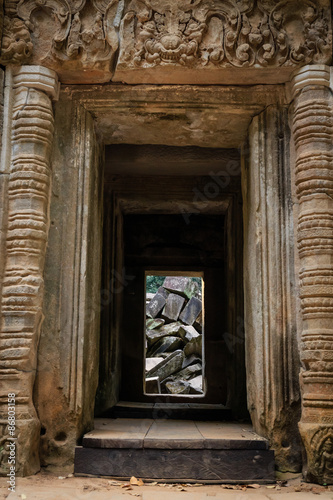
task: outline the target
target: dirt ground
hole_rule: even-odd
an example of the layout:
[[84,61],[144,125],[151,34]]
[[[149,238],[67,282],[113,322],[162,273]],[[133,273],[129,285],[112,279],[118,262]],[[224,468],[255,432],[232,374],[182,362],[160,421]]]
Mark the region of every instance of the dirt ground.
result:
[[169,484],[153,482],[141,484],[138,478],[132,478],[132,484],[128,481],[119,481],[108,478],[75,477],[71,474],[65,477],[54,474],[46,471],[42,471],[36,475],[26,478],[17,478],[16,490],[13,494],[7,490],[6,478],[0,478],[0,499],[19,500],[129,500],[136,498],[144,500],[197,500],[213,498],[217,500],[307,500],[315,499],[319,495],[323,499],[333,499],[333,486],[325,487],[303,482],[300,476],[290,475],[281,475],[276,483],[271,485],[262,485],[254,484],[246,486],[236,485]]

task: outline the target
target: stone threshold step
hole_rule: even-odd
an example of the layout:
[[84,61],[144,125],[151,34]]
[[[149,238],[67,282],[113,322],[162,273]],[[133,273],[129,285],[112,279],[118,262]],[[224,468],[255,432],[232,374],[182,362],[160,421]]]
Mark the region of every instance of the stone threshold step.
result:
[[150,419],[95,419],[94,430],[84,435],[82,445],[86,448],[106,448],[113,449],[117,448],[138,449],[193,449],[240,450],[268,450],[268,441],[254,433],[250,425],[236,422],[220,422]]
[[135,402],[120,401],[113,407],[104,412],[102,418],[160,418],[169,419],[206,420],[213,421],[225,420],[232,421],[232,414],[230,409],[223,405],[219,404],[182,403],[157,403]]
[[77,447],[75,451],[75,462],[74,471],[75,475],[105,476],[128,480],[132,475],[144,479],[178,482],[176,481],[187,482],[193,480],[197,482],[223,483],[234,482],[240,484],[248,482],[265,483],[273,482],[275,478],[274,452],[269,450],[228,450],[194,449],[169,450],[163,449],[109,449]]

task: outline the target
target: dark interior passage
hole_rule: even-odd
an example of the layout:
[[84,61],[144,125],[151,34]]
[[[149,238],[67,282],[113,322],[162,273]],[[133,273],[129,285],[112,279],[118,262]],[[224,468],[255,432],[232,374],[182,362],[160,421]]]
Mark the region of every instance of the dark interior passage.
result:
[[[235,417],[247,417],[246,382],[244,352],[242,270],[242,213],[239,156],[236,150],[212,150],[197,148],[154,147],[150,154],[149,146],[124,146],[112,159],[111,146],[106,162],[104,190],[104,233],[101,304],[100,373],[95,407],[97,416],[105,415],[112,407],[121,413],[124,408],[134,407],[139,414],[140,403],[146,413],[149,405],[167,405],[193,404],[193,400],[186,396],[146,395],[143,384],[145,369],[143,333],[145,322],[145,277],[147,273],[162,272],[167,274],[202,275],[205,289],[204,307],[205,313],[205,394],[196,399],[197,403],[219,405],[218,412],[222,404],[230,409]],[[145,164],[144,175],[139,174]],[[126,157],[126,150],[133,156]],[[115,169],[111,161],[116,161]],[[180,169],[176,175],[177,164]]]
[[[190,222],[181,215],[164,215],[128,215],[124,217],[124,249],[126,274],[133,277],[124,291],[124,310],[122,328],[123,334],[126,339],[122,348],[122,369],[121,400],[142,401],[154,400],[155,396],[143,394],[144,364],[144,356],[142,338],[145,325],[145,271],[159,271],[171,273],[176,271],[187,273],[198,271],[203,273],[205,288],[205,340],[206,394],[200,398],[202,402],[217,403],[227,403],[227,350],[223,334],[227,331],[226,296],[227,291],[226,278],[225,237],[224,231],[225,223],[223,215],[191,215]],[[189,396],[178,396],[176,400],[189,401]],[[167,395],[168,400],[172,401],[175,396]]]

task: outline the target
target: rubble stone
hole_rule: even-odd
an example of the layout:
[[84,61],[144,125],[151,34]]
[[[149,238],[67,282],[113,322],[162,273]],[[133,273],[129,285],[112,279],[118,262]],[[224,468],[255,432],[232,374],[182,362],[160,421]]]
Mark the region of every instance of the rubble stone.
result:
[[196,297],[192,297],[184,309],[180,316],[180,320],[186,324],[189,325],[193,325],[196,320],[202,309],[202,302],[198,299]]
[[[148,378],[152,377],[154,367],[163,361],[162,366],[170,362],[170,353],[182,349],[183,353],[182,365],[177,367],[177,371],[169,369],[166,370],[167,375],[160,379],[160,385],[161,393],[183,394],[198,393],[197,389],[186,385],[186,381],[202,374],[202,336],[191,323],[197,323],[201,331],[202,316],[201,312],[202,304],[198,297],[201,296],[198,284],[189,277],[165,277],[163,286],[159,288],[149,303],[153,305],[151,313],[156,317],[146,317],[146,354],[148,362],[146,372]],[[165,305],[162,311],[157,312],[164,300]],[[180,319],[185,312],[187,323]],[[168,388],[165,383],[175,383]],[[159,363],[153,360],[159,359]],[[191,295],[196,293],[196,297]],[[187,296],[192,296],[189,300]],[[185,352],[186,344],[188,346]],[[167,291],[164,286],[168,287]]]
[[193,394],[199,394],[203,392],[203,376],[201,375],[199,375],[195,377],[188,381],[188,383],[190,387],[190,393]]
[[146,328],[149,330],[153,330],[156,328],[158,328],[164,325],[165,321],[164,319],[160,318],[148,318],[146,321]]
[[165,386],[168,393],[173,394],[189,394],[190,392],[191,387],[190,387],[189,383],[181,380],[176,380],[178,381],[171,381],[166,383]]
[[203,316],[202,311],[197,318],[194,323],[194,327],[199,333],[203,333]]
[[195,354],[201,356],[202,356],[202,335],[198,336],[200,337],[194,338],[189,342],[186,345],[184,349],[184,353],[186,357],[191,356],[189,355]]
[[184,326],[181,322],[174,322],[169,324],[161,326],[160,328],[156,329],[156,332],[162,332],[168,335],[173,335],[180,336],[180,338],[182,334],[186,334],[184,333],[185,329],[184,331],[185,324]]
[[146,333],[146,337],[149,349],[152,345],[153,345],[158,341],[167,336],[168,336],[168,333],[162,331],[152,330],[148,330]]
[[162,295],[166,300],[169,294],[169,292],[162,286],[158,288],[157,293],[161,295]]
[[147,372],[148,372],[163,360],[163,358],[161,357],[155,357],[149,358],[148,356],[145,361],[145,368]]
[[166,303],[161,315],[164,320],[168,321],[177,321],[184,304],[185,300],[184,298],[179,295],[172,293],[171,292],[167,298]]
[[169,355],[169,356],[147,373],[147,377],[159,377],[160,380],[164,380],[169,376],[177,372],[181,369],[184,358],[184,354],[182,350],[177,350]]
[[197,283],[188,277],[175,277],[169,276],[171,277],[166,277],[163,286],[166,290],[170,291],[189,299],[196,295],[199,291],[199,287]]
[[145,392],[149,394],[160,394],[161,392],[160,382],[159,377],[150,377],[145,379]]
[[189,380],[195,376],[202,372],[202,367],[201,363],[196,363],[198,364],[191,365],[183,369],[178,372],[172,377],[172,381],[181,380]]
[[183,369],[189,366],[197,363],[201,363],[202,362],[201,358],[197,356],[194,354],[193,354],[188,357],[185,358],[183,362],[182,369]]
[[168,337],[164,337],[155,344],[154,345],[151,351],[149,352],[150,356],[155,356],[159,354],[159,353],[168,352],[174,351],[184,346],[182,339],[178,337],[170,336],[166,336]]
[[190,325],[189,326],[185,326],[184,324],[184,327],[185,333],[181,332],[180,335],[182,339],[186,342],[188,342],[195,338],[199,337],[200,335],[194,327]]
[[157,293],[154,297],[149,303],[149,304],[146,308],[146,315],[151,318],[155,318],[161,311],[165,305],[166,301],[164,297],[161,294]]

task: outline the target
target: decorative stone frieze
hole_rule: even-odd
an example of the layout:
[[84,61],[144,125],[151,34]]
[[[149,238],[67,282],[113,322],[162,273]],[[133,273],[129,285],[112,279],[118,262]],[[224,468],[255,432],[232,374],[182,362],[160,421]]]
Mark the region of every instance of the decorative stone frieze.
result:
[[48,216],[50,181],[50,168],[49,159],[53,138],[53,121],[52,98],[57,96],[58,82],[54,72],[39,66],[23,66],[13,74],[13,100],[11,162],[8,185],[8,225],[7,229],[4,274],[2,287],[0,335],[0,375],[2,382],[0,396],[0,440],[3,447],[0,453],[0,462],[2,474],[8,467],[7,459],[8,449],[7,419],[8,413],[8,393],[14,393],[16,398],[16,451],[17,455],[16,470],[19,475],[33,473],[39,469],[39,441],[40,425],[33,402],[33,389],[37,364],[37,348],[42,320],[43,274],[48,228]]
[[[329,13],[324,13],[317,3],[310,1],[301,1],[282,2],[248,0],[220,2],[209,0],[189,0],[162,2],[154,0],[136,0],[131,2],[125,11],[121,26],[120,43],[120,54],[116,74],[121,70],[140,68],[148,69],[159,66],[172,71],[175,67],[206,69],[205,74],[211,68],[240,68],[259,67],[263,68],[291,66],[311,63],[318,60],[324,62],[330,60],[331,40],[329,32]],[[296,23],[300,23],[302,30],[296,29]]]
[[299,203],[297,244],[301,266],[299,274],[301,307],[303,324],[300,349],[303,368],[301,374],[302,397],[303,401],[300,431],[306,449],[308,462],[307,479],[324,483],[333,483],[333,299],[333,146],[333,114],[332,109],[333,99],[330,87],[330,68],[326,66],[309,66],[296,73],[292,83],[292,89],[294,96],[293,132],[296,153],[295,170],[296,193]]
[[276,2],[272,0],[193,0],[94,0],[90,2],[83,0],[7,0],[3,46],[1,57],[2,64],[30,62],[43,65],[56,70],[63,82],[70,83],[90,83],[111,81],[115,66],[114,80],[130,83],[238,83],[245,75],[244,70],[251,68],[250,82],[259,83],[270,77],[271,83],[286,82],[295,67],[315,63],[329,64],[331,60],[332,44],[330,4],[328,0],[296,0]]

